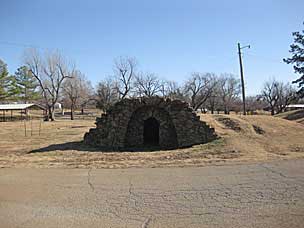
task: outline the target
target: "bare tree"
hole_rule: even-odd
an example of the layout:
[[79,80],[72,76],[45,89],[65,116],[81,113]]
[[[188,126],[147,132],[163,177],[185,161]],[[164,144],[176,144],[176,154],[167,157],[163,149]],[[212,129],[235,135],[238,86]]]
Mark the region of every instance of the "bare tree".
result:
[[71,73],[72,78],[66,79],[63,83],[63,95],[66,100],[67,100],[70,107],[71,116],[71,120],[75,119],[74,118],[74,112],[76,108],[80,107],[90,99],[92,94],[92,88],[91,84],[86,78],[84,74],[83,74],[78,70],[73,70]]
[[183,93],[182,94],[182,90],[176,82],[174,81],[163,80],[161,83],[161,95],[165,98],[176,99],[185,100],[185,97]]
[[231,107],[233,103],[238,97],[240,93],[240,81],[233,76],[235,75],[229,74],[222,74],[218,81],[219,85],[219,90],[221,101],[224,109],[224,113],[227,114],[229,114]]
[[196,72],[191,75],[191,76],[186,82],[184,86],[184,92],[189,98],[191,107],[195,110],[196,110],[202,106],[212,94],[212,92],[215,86],[216,85],[214,80],[212,80],[215,76],[214,74],[210,73],[203,74],[201,73]]
[[43,96],[45,105],[46,105],[48,112],[47,120],[55,121],[54,113],[55,105],[58,100],[63,81],[64,83],[64,79],[71,78],[70,72],[72,72],[72,68],[62,56],[58,52],[53,53],[49,53],[42,56],[40,54],[36,49],[30,49],[25,52],[24,57],[24,61],[29,70],[32,74],[37,80]]
[[164,88],[164,84],[157,76],[152,73],[141,73],[143,72],[139,73],[135,76],[134,86],[135,94],[138,96],[144,96],[151,97],[161,93],[163,88]]
[[212,77],[213,82],[212,83],[214,86],[211,92],[211,94],[209,98],[208,97],[206,104],[207,102],[207,107],[211,112],[211,114],[214,114],[214,111],[218,109],[221,103],[220,96],[221,96],[220,83],[218,83],[218,77],[214,76],[216,77]]
[[112,104],[119,100],[119,92],[117,82],[112,80],[111,78],[108,78],[102,81],[97,85],[95,99],[97,102],[97,107],[101,109],[105,112]]
[[135,75],[136,61],[134,58],[126,57],[121,57],[116,60],[115,59],[114,68],[114,72],[116,76],[117,81],[119,82],[118,85],[118,90],[120,99],[123,99],[128,96],[131,91],[132,81]]
[[293,102],[296,102],[298,99],[297,93],[294,87],[292,87],[289,83],[283,84],[285,83],[280,83],[278,90],[278,99],[279,97],[277,104],[277,113],[279,113],[284,112],[287,106]]
[[[253,112],[257,110],[261,110],[266,106],[268,105],[261,99],[259,99],[259,96],[249,96],[247,97],[246,98],[246,106],[247,112],[250,111],[248,112]],[[242,110],[242,102],[240,99],[239,104],[239,110]]]
[[273,115],[275,114],[275,110],[279,99],[278,96],[278,90],[279,84],[277,81],[273,80],[271,81],[269,81],[265,82],[264,86],[261,92],[261,98],[268,104],[271,111],[271,115]]
[[281,82],[279,82],[274,79],[273,79],[266,82],[265,83],[261,92],[261,93],[260,97],[267,103],[270,109],[271,113],[271,115],[282,112],[286,107],[288,105],[296,98],[295,93],[296,93],[294,89],[289,85],[291,84],[285,84]]

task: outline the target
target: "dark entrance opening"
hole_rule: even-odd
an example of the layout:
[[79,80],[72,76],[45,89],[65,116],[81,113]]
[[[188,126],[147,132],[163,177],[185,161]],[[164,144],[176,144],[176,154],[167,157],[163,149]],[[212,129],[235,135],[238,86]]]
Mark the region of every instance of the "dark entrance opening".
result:
[[159,144],[159,123],[155,118],[151,117],[144,121],[144,134],[143,132],[144,143],[145,145],[149,145],[158,146]]

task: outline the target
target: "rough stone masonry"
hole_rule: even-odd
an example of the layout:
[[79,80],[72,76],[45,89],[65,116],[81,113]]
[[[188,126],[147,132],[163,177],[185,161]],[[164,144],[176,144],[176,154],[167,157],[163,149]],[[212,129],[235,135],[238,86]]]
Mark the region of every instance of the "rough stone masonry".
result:
[[200,144],[208,142],[216,138],[214,129],[209,127],[205,122],[200,121],[200,119],[189,106],[188,103],[178,100],[165,99],[157,96],[151,97],[124,99],[116,103],[108,109],[106,113],[102,114],[101,118],[96,118],[96,128],[90,130],[84,137],[84,142],[89,145],[96,147],[113,150],[132,149],[148,147],[152,146],[162,149],[171,149],[191,146],[196,144]]

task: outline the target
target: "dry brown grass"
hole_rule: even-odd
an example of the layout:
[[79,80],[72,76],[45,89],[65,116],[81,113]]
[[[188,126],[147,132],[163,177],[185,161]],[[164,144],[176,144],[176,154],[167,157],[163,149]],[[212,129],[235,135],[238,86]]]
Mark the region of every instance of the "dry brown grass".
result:
[[[210,164],[221,164],[235,162],[247,162],[264,161],[278,159],[304,158],[304,126],[298,123],[269,116],[263,116],[211,115],[201,115],[201,119],[205,121],[215,129],[220,138],[210,143],[202,145],[197,145],[190,148],[166,151],[140,152],[102,152],[86,146],[81,143],[84,133],[94,126],[94,120],[77,120],[73,121],[65,120],[61,120],[54,122],[42,122],[40,136],[39,131],[40,120],[38,120],[26,123],[27,129],[27,136],[25,136],[24,122],[10,122],[0,123],[0,167],[43,167],[84,168],[88,167],[97,168],[153,167],[176,166],[200,166]],[[241,129],[236,131],[231,125],[235,124]],[[226,119],[226,124],[220,119]]]

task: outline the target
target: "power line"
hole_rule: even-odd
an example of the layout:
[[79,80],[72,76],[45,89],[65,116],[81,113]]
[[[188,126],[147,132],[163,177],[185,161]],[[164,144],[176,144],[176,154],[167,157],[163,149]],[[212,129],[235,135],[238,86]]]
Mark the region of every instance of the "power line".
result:
[[2,41],[0,39],[0,45],[5,45],[18,47],[27,48],[33,48],[48,51],[52,50],[67,51],[73,51],[77,52],[90,51],[87,49],[82,49],[84,50],[76,49],[72,49],[56,48],[44,47],[36,45],[21,43],[14,42]]
[[14,46],[26,48],[33,48],[44,49],[46,48],[42,48],[35,45],[31,45],[22,43],[9,42],[5,41],[0,41],[0,44],[5,45]]
[[257,59],[259,59],[264,62],[264,61],[276,63],[283,63],[283,56],[282,59],[277,58],[273,58],[269,57],[271,58],[264,56],[258,55],[250,53],[249,52],[248,56],[253,57]]

